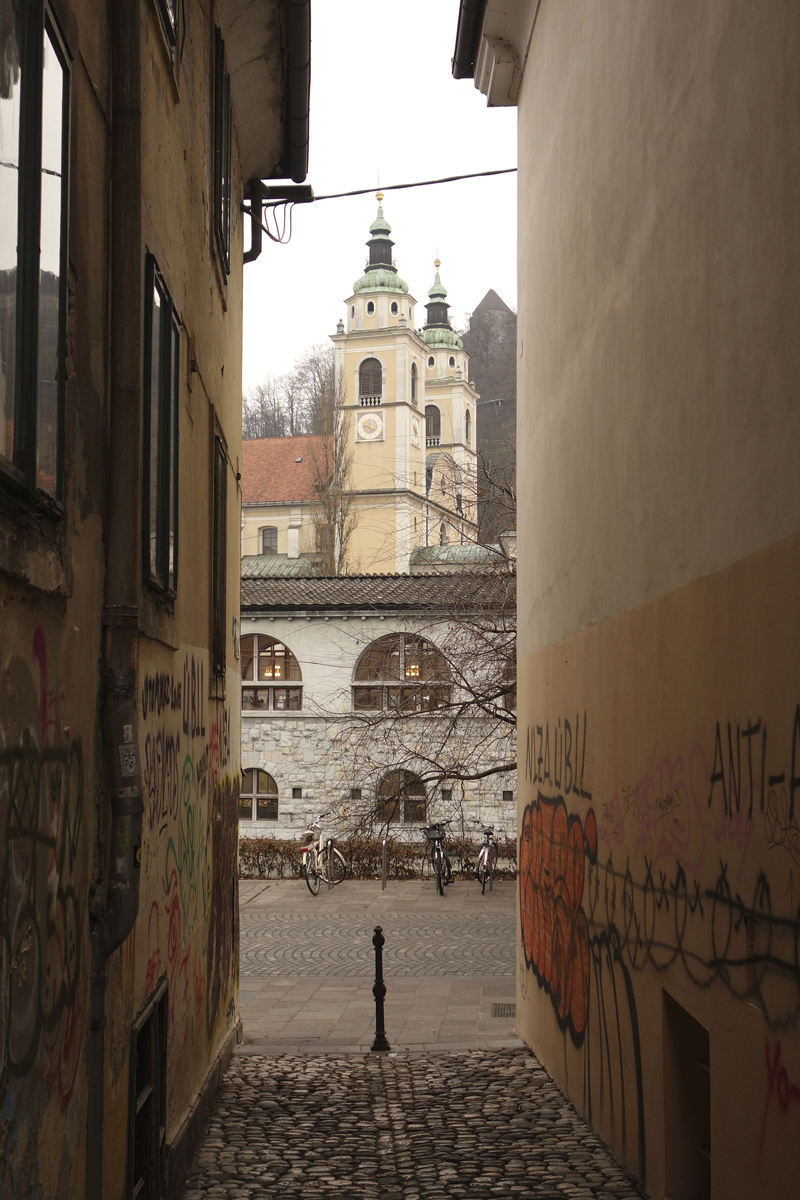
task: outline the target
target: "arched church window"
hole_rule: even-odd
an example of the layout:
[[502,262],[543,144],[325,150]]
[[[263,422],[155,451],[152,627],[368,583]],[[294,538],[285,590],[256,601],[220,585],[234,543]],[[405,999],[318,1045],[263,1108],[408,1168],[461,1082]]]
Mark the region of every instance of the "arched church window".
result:
[[299,663],[289,648],[274,638],[259,634],[242,637],[240,643],[242,690],[242,707],[244,711],[299,711],[302,707],[302,676]]
[[418,376],[416,364],[412,362],[411,369],[411,402],[416,408],[418,405]]
[[441,522],[439,530],[439,542],[440,546],[444,546],[448,544],[447,529],[446,522]]
[[449,359],[449,364],[450,368],[454,368],[455,366],[455,360],[454,356],[450,356]]
[[435,365],[435,361],[434,356],[433,357],[432,355],[428,357],[428,367],[431,368]]
[[428,445],[437,444],[441,436],[441,416],[440,411],[436,405],[427,405],[425,409],[426,433],[426,440]]
[[397,302],[391,302],[391,311],[392,315],[398,315],[398,307]]
[[382,393],[382,370],[381,363],[376,359],[370,358],[362,362],[359,371],[359,393],[361,397],[380,397]]
[[351,318],[354,318],[355,314],[355,306],[351,304]]
[[467,445],[471,445],[471,431],[472,419],[470,410],[467,408],[465,415],[465,440]]
[[370,301],[367,304],[367,314],[370,315],[374,314],[375,308],[374,302]]
[[377,789],[376,802],[376,817],[384,824],[401,818],[405,822],[423,822],[426,818],[426,793],[424,785],[419,777],[412,772],[404,769],[398,769],[387,772],[381,780]]
[[360,657],[356,666],[353,683],[353,709],[361,711],[420,712],[431,711],[451,702],[451,677],[446,659],[432,643],[421,637],[404,632],[385,636],[370,644]]

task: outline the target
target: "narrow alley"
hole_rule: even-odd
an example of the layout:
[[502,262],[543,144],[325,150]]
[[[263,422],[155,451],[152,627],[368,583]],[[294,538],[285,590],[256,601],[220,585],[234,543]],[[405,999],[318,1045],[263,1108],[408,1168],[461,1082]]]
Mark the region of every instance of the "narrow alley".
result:
[[[377,1200],[413,1200],[427,1196],[529,1196],[632,1200],[640,1195],[633,1181],[514,1034],[515,885],[499,882],[484,898],[470,882],[452,884],[442,900],[423,882],[391,883],[384,894],[377,883],[353,883],[311,899],[301,881],[268,884],[242,881],[240,975],[244,1041],[235,1051],[187,1184],[186,1200],[265,1200],[272,1197],[373,1197]],[[385,929],[386,1025],[391,1051],[381,1054],[368,1052],[374,1029],[372,930],[377,923]]]

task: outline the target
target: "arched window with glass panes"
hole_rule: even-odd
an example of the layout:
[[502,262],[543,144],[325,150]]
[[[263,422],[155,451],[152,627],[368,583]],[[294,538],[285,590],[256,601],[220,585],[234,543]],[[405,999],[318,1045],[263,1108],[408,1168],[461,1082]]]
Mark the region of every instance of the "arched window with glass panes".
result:
[[361,363],[359,370],[359,399],[373,399],[380,398],[382,394],[382,366],[378,359],[368,358]]
[[278,551],[278,531],[277,527],[268,526],[261,529],[261,551],[262,555],[277,555]]
[[414,407],[418,407],[418,371],[415,363],[412,363],[411,368],[411,402]]
[[377,788],[376,803],[376,817],[383,823],[389,823],[394,820],[401,820],[405,822],[425,822],[427,800],[425,787],[420,778],[411,771],[403,769],[394,769],[383,776]]
[[353,684],[353,709],[374,711],[421,712],[433,711],[451,702],[452,680],[446,659],[432,643],[422,637],[406,633],[398,633],[385,636],[370,644],[360,657],[355,669]]
[[278,789],[274,778],[264,770],[255,768],[243,770],[239,798],[239,819],[251,821],[278,821]]
[[242,711],[296,711],[302,709],[302,676],[299,664],[291,650],[282,643],[269,636],[258,634],[241,637]]
[[425,409],[426,437],[426,443],[428,446],[435,445],[439,445],[441,436],[441,414],[439,408],[434,405],[427,405]]

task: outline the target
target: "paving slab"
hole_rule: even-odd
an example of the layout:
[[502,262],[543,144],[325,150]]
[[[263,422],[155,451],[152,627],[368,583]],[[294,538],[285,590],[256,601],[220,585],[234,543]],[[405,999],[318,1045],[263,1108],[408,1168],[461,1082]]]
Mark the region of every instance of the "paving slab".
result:
[[240,881],[240,1004],[246,1042],[257,1042],[265,1052],[283,1053],[294,1038],[298,1052],[316,1053],[345,1044],[357,1051],[368,1051],[375,1035],[373,927],[381,925],[386,941],[382,958],[387,991],[385,1011],[387,1035],[393,1048],[438,1044],[471,1049],[498,1045],[521,1046],[511,1017],[492,1017],[493,1002],[515,1003],[516,888],[514,882],[501,882],[483,896],[477,883],[457,881],[440,897],[431,881],[391,881],[385,891],[374,881],[348,881],[313,898],[302,881]]

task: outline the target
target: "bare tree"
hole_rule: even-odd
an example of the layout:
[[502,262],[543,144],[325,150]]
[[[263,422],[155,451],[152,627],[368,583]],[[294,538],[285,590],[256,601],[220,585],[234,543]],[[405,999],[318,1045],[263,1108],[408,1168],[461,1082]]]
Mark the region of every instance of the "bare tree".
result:
[[283,404],[283,393],[282,378],[268,375],[264,381],[244,394],[242,407],[243,429],[243,438],[250,439],[286,436],[286,416]]
[[387,672],[382,675],[379,662],[373,686],[365,685],[363,701],[354,683],[354,709],[345,716],[330,716],[332,727],[331,747],[341,776],[359,781],[359,796],[343,799],[341,813],[353,829],[364,831],[396,821],[418,820],[426,797],[436,796],[435,812],[464,824],[466,796],[474,796],[482,780],[511,777],[516,771],[516,580],[512,561],[502,568],[478,574],[444,576],[426,581],[427,603],[436,606],[429,616],[416,619],[406,630],[383,638]]

